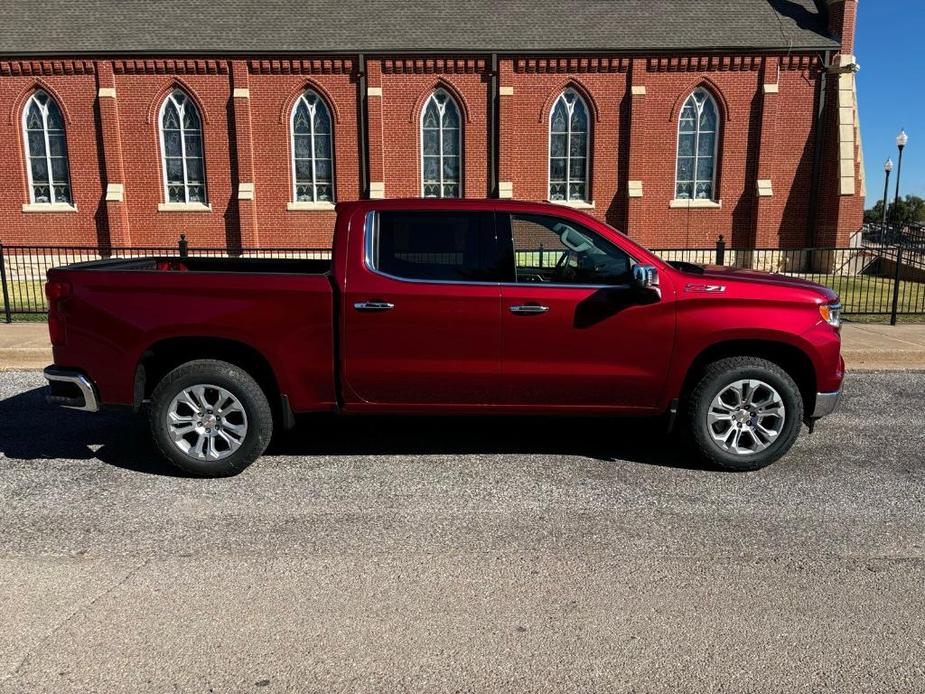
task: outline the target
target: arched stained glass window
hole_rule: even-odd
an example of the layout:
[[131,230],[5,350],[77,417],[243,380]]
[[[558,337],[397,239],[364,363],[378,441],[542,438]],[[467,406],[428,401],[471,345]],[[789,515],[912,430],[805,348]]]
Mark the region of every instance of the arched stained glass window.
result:
[[57,203],[72,204],[72,198],[69,177],[69,169],[66,138],[62,112],[54,100],[44,91],[38,90],[27,101],[24,108],[22,121],[27,163],[27,173],[30,189],[30,199],[32,203],[47,204]]
[[421,125],[422,159],[422,193],[424,197],[443,197],[452,198],[461,196],[461,125],[459,108],[450,95],[444,90],[438,89],[428,99],[423,108]]
[[293,199],[297,202],[334,202],[332,122],[330,112],[323,100],[315,91],[309,89],[299,96],[293,108],[291,123],[293,167]]
[[587,107],[579,95],[573,89],[568,89],[557,98],[553,106],[550,117],[549,194],[549,199],[555,201],[587,201],[589,121]]
[[686,200],[694,199],[707,200],[715,200],[716,161],[719,126],[718,110],[714,99],[704,88],[697,88],[686,101],[679,116],[675,199]]
[[184,92],[178,89],[169,94],[162,105],[159,119],[162,151],[162,160],[166,201],[170,203],[207,203],[205,179],[201,117],[194,103]]

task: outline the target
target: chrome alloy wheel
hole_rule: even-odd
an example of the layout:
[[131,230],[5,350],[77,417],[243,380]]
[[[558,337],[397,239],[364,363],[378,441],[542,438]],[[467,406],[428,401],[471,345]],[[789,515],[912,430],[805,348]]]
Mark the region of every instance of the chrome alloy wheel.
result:
[[778,392],[767,383],[754,379],[742,379],[725,386],[713,400],[707,414],[707,425],[712,438],[722,450],[738,455],[750,455],[763,451],[775,441],[783,430],[786,414],[784,403]]
[[168,408],[165,425],[169,437],[181,452],[189,456],[201,460],[220,460],[233,454],[240,448],[247,434],[248,424],[246,413],[239,400],[226,389],[215,385],[203,384],[185,388],[171,402]]

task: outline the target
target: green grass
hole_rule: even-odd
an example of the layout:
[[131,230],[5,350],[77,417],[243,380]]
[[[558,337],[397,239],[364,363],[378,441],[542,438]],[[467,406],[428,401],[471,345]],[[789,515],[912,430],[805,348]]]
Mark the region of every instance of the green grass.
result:
[[[854,320],[869,322],[877,322],[885,320],[886,316],[870,315],[880,313],[889,313],[892,308],[894,281],[891,279],[869,276],[816,276],[809,279],[830,287],[838,293],[844,308],[844,313]],[[898,309],[925,311],[925,283],[900,281]],[[918,321],[925,320],[925,316],[919,316]],[[908,316],[913,321],[916,316]]]
[[[8,282],[7,289],[11,306],[14,311],[30,310],[39,312],[30,314],[13,313],[12,318],[14,322],[31,321],[42,321],[46,319],[45,313],[47,309],[44,293],[44,280],[26,280]],[[2,294],[0,294],[0,321],[5,320],[5,306]]]

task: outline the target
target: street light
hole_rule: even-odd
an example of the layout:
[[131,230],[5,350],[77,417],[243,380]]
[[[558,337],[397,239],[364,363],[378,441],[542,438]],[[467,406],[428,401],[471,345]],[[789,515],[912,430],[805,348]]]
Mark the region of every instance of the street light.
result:
[[893,212],[891,217],[895,222],[895,216],[897,212],[900,196],[900,185],[903,151],[909,140],[908,136],[902,128],[896,139],[897,146],[899,151],[899,155],[897,169],[896,188]]
[[881,233],[885,230],[887,221],[888,193],[889,182],[890,174],[893,168],[893,163],[891,157],[884,163],[885,179],[882,214]]

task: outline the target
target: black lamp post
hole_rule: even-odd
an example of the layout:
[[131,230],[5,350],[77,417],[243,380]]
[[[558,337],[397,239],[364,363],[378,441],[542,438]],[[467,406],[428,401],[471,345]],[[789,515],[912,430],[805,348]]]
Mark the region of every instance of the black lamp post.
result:
[[888,191],[890,174],[893,168],[893,164],[892,159],[888,159],[884,164],[885,178],[881,228],[881,232],[885,231],[887,219],[888,197]]
[[893,212],[891,218],[894,222],[896,221],[895,216],[898,210],[898,206],[900,197],[900,186],[903,151],[908,142],[908,136],[903,129],[897,137],[896,141],[899,153],[897,168],[896,188]]

